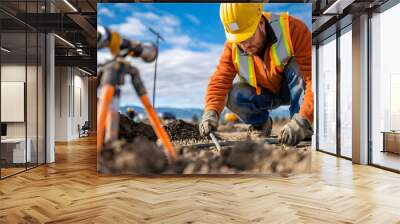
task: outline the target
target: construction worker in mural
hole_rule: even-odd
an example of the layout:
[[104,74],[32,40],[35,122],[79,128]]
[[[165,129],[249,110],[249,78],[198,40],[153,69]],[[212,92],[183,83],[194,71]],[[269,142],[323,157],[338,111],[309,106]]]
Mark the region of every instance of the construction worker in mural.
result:
[[[207,135],[217,129],[220,115],[225,106],[237,115],[245,124],[250,124],[249,131],[265,136],[270,136],[272,127],[272,120],[269,115],[270,111],[282,105],[289,105],[290,121],[280,130],[279,139],[281,143],[288,145],[297,145],[302,139],[310,138],[313,133],[312,129],[313,119],[313,99],[311,73],[311,33],[303,22],[287,13],[275,14],[264,12],[262,3],[222,3],[220,7],[220,16],[227,40],[218,65],[209,82],[205,99],[205,107],[203,116],[199,126],[201,135]],[[240,82],[233,84],[234,77],[238,75]]]
[[127,110],[126,115],[127,113],[127,115],[130,119],[135,120],[136,116],[138,116],[138,112],[137,114],[133,109],[134,108],[128,107]]

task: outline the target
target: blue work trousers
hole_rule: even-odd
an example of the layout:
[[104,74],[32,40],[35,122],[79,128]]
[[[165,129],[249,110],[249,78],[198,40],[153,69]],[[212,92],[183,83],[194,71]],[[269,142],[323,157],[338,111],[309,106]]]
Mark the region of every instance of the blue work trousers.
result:
[[289,109],[291,118],[296,113],[298,113],[304,99],[305,85],[299,67],[293,57],[286,66],[282,74],[280,75],[284,76],[279,94],[275,94],[268,90],[261,87],[261,95],[256,95],[255,88],[244,82],[234,83],[229,93],[226,106],[233,112],[239,116],[241,120],[247,124],[253,125],[255,126],[262,125],[267,121],[270,111],[282,105],[290,105]]

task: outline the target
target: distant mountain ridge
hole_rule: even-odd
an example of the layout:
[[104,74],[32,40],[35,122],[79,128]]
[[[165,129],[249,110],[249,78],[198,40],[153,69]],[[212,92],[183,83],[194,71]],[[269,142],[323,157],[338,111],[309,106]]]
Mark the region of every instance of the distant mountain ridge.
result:
[[[159,107],[155,109],[157,113],[163,113],[168,112],[173,114],[179,119],[187,120],[191,120],[194,115],[196,116],[200,119],[203,113],[203,109],[195,108],[183,108],[163,107]],[[273,118],[286,118],[290,116],[289,112],[288,107],[280,107],[270,112],[270,116]],[[145,112],[143,108],[138,106],[122,106],[124,107],[120,107],[120,111],[124,113],[126,112],[129,107],[133,109],[135,111],[145,116]],[[226,111],[224,111],[221,117],[223,117],[225,112]]]
[[[157,113],[163,113],[168,112],[174,114],[178,119],[191,120],[194,115],[195,115],[199,118],[201,118],[203,111],[202,109],[194,108],[177,108],[163,107],[159,107],[155,109]],[[121,112],[126,112],[129,107],[134,109],[133,110],[141,114],[145,115],[145,113],[144,108],[136,106],[124,106],[119,108]]]

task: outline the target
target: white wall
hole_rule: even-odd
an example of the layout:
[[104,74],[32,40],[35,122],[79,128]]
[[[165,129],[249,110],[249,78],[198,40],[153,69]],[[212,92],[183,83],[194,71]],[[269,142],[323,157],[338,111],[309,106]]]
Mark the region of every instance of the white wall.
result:
[[[3,64],[1,67],[1,82],[24,82],[26,85],[27,96],[26,94],[26,104],[22,108],[22,113],[26,113],[27,117],[26,121],[20,122],[5,122],[7,125],[7,137],[12,138],[25,138],[25,134],[29,140],[30,144],[32,158],[31,162],[36,162],[37,157],[39,159],[38,163],[44,163],[44,122],[45,124],[43,111],[44,109],[44,98],[43,79],[42,66],[27,66],[19,64]],[[10,108],[1,108],[1,110],[10,110]],[[25,80],[26,76],[28,80]],[[3,98],[8,96],[2,96]]]
[[68,106],[69,95],[68,97],[69,78],[68,73],[69,69],[66,67],[56,67],[55,70],[55,128],[55,141],[64,141],[68,140],[68,110],[69,104]]
[[84,76],[84,73],[80,72],[78,69],[70,67],[56,67],[56,79],[55,108],[56,130],[55,141],[67,141],[76,139],[79,137],[78,128],[78,124],[82,126],[88,119],[88,78]]
[[[10,81],[26,82],[25,77],[26,73],[26,69],[25,65],[22,65],[14,64],[12,65],[2,65],[1,68],[1,81],[7,82],[8,81],[12,82]],[[7,122],[7,137],[25,137],[25,122]],[[28,66],[28,74],[33,68],[32,66]],[[33,93],[28,93],[28,97],[29,95],[33,96]],[[1,108],[1,110],[7,110],[7,108]],[[35,97],[36,95],[36,89],[35,91]],[[28,120],[30,120],[29,117]]]
[[[78,131],[77,126],[78,124],[83,125],[85,121],[88,121],[88,78],[81,75],[83,75],[84,74],[79,71],[80,70],[75,70],[74,81],[74,101],[75,106],[74,107],[75,112],[74,114],[72,126],[76,128],[74,128],[73,128],[72,132],[74,136],[78,136]],[[79,72],[77,76],[76,74],[77,71]]]

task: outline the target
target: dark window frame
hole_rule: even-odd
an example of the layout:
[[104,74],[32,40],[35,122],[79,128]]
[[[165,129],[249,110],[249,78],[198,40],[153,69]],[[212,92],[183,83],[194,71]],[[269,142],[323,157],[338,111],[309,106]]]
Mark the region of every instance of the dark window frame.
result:
[[[19,171],[6,176],[3,176],[1,164],[0,165],[0,181],[5,179],[34,168],[38,167],[47,163],[47,119],[47,51],[47,33],[43,32],[25,24],[24,27],[26,28],[21,32],[17,32],[25,36],[25,78],[24,97],[25,95],[24,104],[25,142],[25,166],[24,170]],[[36,151],[36,161],[34,165],[28,167],[27,156],[27,148],[28,146],[27,141],[28,137],[27,128],[28,124],[27,103],[27,83],[28,79],[27,77],[28,73],[27,69],[28,63],[28,33],[32,34],[36,34],[36,100],[36,140],[37,144]],[[39,34],[44,34],[41,40],[44,50],[43,49],[40,51],[42,59],[44,60],[44,66],[42,70],[42,81],[44,85],[44,90],[43,94],[44,98],[42,102],[42,107],[44,114],[41,121],[44,125],[44,132],[43,141],[44,143],[42,151],[45,155],[42,155],[43,163],[39,163],[39,77],[39,68],[38,70],[39,62]],[[36,0],[36,13],[39,9],[38,3],[47,3],[47,1]],[[0,53],[0,83],[1,81],[2,53]],[[20,1],[25,4],[25,17],[27,14],[27,6],[28,0]],[[8,32],[4,32],[0,30],[0,47],[2,44],[2,34]],[[1,84],[0,86],[0,102],[1,100]],[[1,145],[0,143],[0,159],[1,157]],[[0,124],[1,122],[1,114],[0,116]],[[1,110],[1,103],[0,105],[0,112]],[[46,11],[47,13],[47,6]]]

